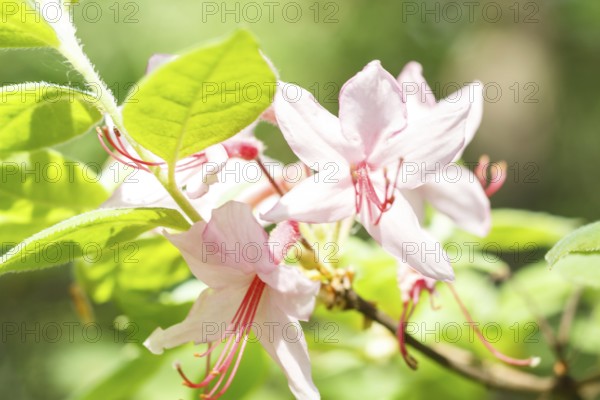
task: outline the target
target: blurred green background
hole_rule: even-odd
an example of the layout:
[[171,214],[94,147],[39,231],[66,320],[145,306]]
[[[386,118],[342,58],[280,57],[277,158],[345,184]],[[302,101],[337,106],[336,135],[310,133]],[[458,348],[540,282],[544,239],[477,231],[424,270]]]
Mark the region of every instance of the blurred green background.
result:
[[[600,2],[588,0],[502,1],[476,2],[369,0],[275,2],[270,16],[268,2],[254,1],[84,1],[74,11],[79,36],[101,75],[121,100],[144,73],[147,59],[154,53],[174,53],[226,34],[238,26],[245,26],[258,36],[266,54],[273,60],[283,80],[297,83],[313,92],[326,107],[337,112],[337,93],[342,84],[372,59],[379,59],[394,76],[410,60],[422,62],[426,78],[440,98],[466,83],[478,79],[488,87],[482,126],[464,158],[473,162],[484,152],[494,160],[506,160],[510,167],[506,186],[492,201],[494,207],[521,208],[588,220],[599,220],[600,127]],[[178,386],[179,380],[167,361],[156,366],[132,344],[123,345],[129,333],[110,330],[116,309],[111,301],[96,309],[96,319],[103,330],[97,344],[83,338],[80,322],[72,340],[66,340],[67,324],[81,321],[69,294],[73,274],[67,267],[33,274],[4,276],[0,280],[0,321],[4,326],[0,345],[0,397],[13,400],[62,399],[85,391],[116,368],[121,368],[109,390],[99,391],[96,398],[113,400],[134,398],[111,391],[116,387],[140,385],[136,398],[167,399],[192,398]],[[340,320],[339,344],[315,355],[315,378],[326,399],[376,398],[381,399],[421,399],[439,395],[449,399],[485,398],[485,390],[423,361],[422,370],[413,375],[394,354],[394,340],[376,329],[363,334],[345,332],[344,323],[357,328],[360,318],[342,315]],[[0,83],[6,84],[40,80],[81,86],[80,78],[52,51],[28,51],[0,52]],[[289,398],[281,373],[252,376],[248,377],[266,384],[247,399]],[[69,145],[69,154],[84,161],[102,161],[105,156],[91,133]],[[274,128],[260,126],[258,135],[268,143],[270,154],[287,162],[294,159]],[[477,298],[478,316],[494,320],[494,307],[511,307],[495,297],[497,288],[487,281],[480,284],[495,294]],[[36,331],[35,324],[61,324],[63,336],[55,344],[31,334],[22,339],[23,327]],[[251,361],[274,368],[258,349],[245,364],[248,371],[254,371]],[[169,357],[179,357],[192,369],[191,347]],[[7,327],[17,325],[19,333],[7,336]],[[507,350],[527,353],[510,341]],[[331,314],[319,313],[322,322],[332,318]],[[466,273],[464,281],[482,278]],[[544,351],[540,346],[528,346],[526,350]],[[343,351],[355,347],[364,350],[357,353]],[[527,318],[516,318],[505,322],[522,321]],[[256,4],[262,15],[257,19]]]

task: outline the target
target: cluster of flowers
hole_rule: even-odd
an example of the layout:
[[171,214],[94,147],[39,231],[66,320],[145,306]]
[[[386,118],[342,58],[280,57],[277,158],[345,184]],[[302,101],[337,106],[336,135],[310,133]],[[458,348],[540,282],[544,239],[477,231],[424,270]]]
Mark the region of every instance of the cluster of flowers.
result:
[[[482,116],[483,97],[478,84],[463,89],[468,95],[437,101],[423,78],[421,66],[414,62],[408,64],[396,79],[377,62],[373,61],[344,85],[339,96],[339,118],[322,108],[309,92],[296,86],[298,93],[292,101],[280,90],[272,106],[260,118],[277,126],[300,161],[299,165],[304,179],[292,183],[283,177],[283,164],[271,171],[265,168],[264,145],[252,135],[257,122],[230,139],[180,162],[176,172],[177,183],[204,219],[183,234],[164,234],[181,252],[195,276],[207,285],[184,321],[166,329],[157,328],[144,344],[155,354],[188,342],[209,343],[208,351],[198,356],[206,357],[220,349],[217,360],[199,383],[193,382],[177,367],[188,387],[205,389],[203,398],[216,399],[225,393],[236,373],[251,329],[259,325],[272,334],[257,338],[287,376],[290,389],[297,399],[318,399],[319,393],[312,380],[306,340],[286,341],[281,327],[308,320],[314,308],[323,277],[314,266],[286,265],[286,250],[292,244],[308,245],[305,235],[316,228],[338,232],[358,221],[378,244],[398,259],[400,286],[405,306],[399,333],[401,351],[408,363],[412,361],[405,349],[403,327],[422,291],[433,292],[436,281],[453,281],[453,270],[436,239],[423,226],[426,202],[453,220],[459,227],[483,237],[490,229],[490,206],[488,195],[496,191],[503,182],[489,178],[483,165],[473,172],[461,166],[459,178],[450,181],[442,177],[444,167],[458,160],[476,132]],[[137,174],[137,183],[122,183],[105,207],[152,206],[177,207],[151,173]],[[109,127],[99,131],[100,140],[116,159],[144,171],[164,165],[160,159],[150,163],[140,159],[107,120]],[[229,182],[219,172],[228,165],[253,163],[265,173],[258,183]],[[225,325],[228,329],[208,334],[201,330],[206,323]],[[255,250],[252,257],[240,257],[234,250],[251,244]],[[420,90],[408,96],[401,88],[409,83]],[[337,165],[332,174],[315,166]],[[407,243],[416,244],[417,251],[405,252]],[[271,224],[278,224],[268,234],[264,227]],[[281,244],[276,249],[267,243]],[[426,173],[414,173],[416,168]]]

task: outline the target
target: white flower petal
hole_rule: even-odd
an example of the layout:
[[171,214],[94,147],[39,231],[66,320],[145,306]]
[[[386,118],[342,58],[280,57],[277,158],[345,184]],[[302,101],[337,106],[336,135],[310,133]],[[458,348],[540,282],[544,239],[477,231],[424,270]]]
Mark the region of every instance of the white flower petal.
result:
[[[392,207],[384,213],[377,225],[369,218],[367,209],[361,212],[361,222],[370,235],[386,250],[424,275],[437,280],[449,281],[454,279],[454,273],[441,244],[428,234],[421,226],[409,203],[398,193]],[[378,215],[375,211],[374,215]]]
[[428,117],[432,113],[441,113],[445,112],[444,110],[455,108],[459,105],[470,106],[469,112],[466,118],[465,135],[465,140],[463,148],[457,155],[455,160],[460,158],[464,149],[472,140],[479,127],[482,118],[484,101],[483,92],[483,84],[477,81],[469,84],[455,92],[438,102],[437,102],[433,93],[422,74],[422,66],[416,62],[409,62],[398,77],[398,81],[402,89],[408,111],[408,115],[409,121]]
[[342,134],[339,119],[320,106],[311,93],[293,84],[282,83],[282,89],[278,91],[274,104],[275,111],[278,124],[287,142],[296,155],[307,165],[314,169],[319,170],[323,163],[332,162],[342,165],[347,165],[347,159],[352,159],[356,151]]
[[379,61],[373,61],[347,82],[340,91],[340,121],[344,136],[356,146],[362,146],[365,157],[369,158],[371,154],[381,144],[385,145],[385,140],[404,129],[407,123],[405,106],[400,88],[393,76],[383,69]]
[[[140,170],[134,171],[132,174],[132,169],[121,170],[127,177],[124,182],[117,187],[109,199],[102,204],[101,208],[117,208],[140,207],[159,207],[176,208],[177,205],[164,188],[157,180],[155,176],[150,173]],[[110,171],[105,172],[110,174]]]
[[268,248],[268,235],[263,228],[253,216],[251,208],[248,204],[231,201],[212,211],[211,218],[203,234],[203,243],[205,247],[210,246],[219,253],[223,264],[238,268],[248,274],[260,272],[269,272],[275,268],[274,260]]
[[186,232],[174,235],[165,233],[165,236],[179,249],[192,272],[198,279],[210,287],[216,289],[220,289],[232,285],[248,284],[253,278],[253,276],[245,273],[239,269],[232,266],[222,265],[225,260],[212,244],[206,244],[203,240],[203,235],[206,227],[206,223],[202,221],[196,223]]
[[148,337],[144,344],[150,351],[156,354],[162,354],[165,349],[169,349],[189,342],[200,343],[206,343],[218,341],[226,336],[228,327],[246,292],[247,287],[238,285],[219,290],[207,289],[203,291],[185,319],[181,322],[166,329],[158,328]]
[[300,325],[297,321],[283,313],[270,298],[266,298],[270,303],[265,311],[264,320],[255,321],[262,327],[259,339],[265,349],[281,368],[287,377],[290,390],[298,400],[320,400],[320,395],[312,379],[310,361],[306,341]]
[[320,282],[309,280],[298,268],[282,265],[269,274],[259,274],[260,279],[269,286],[270,297],[273,301],[283,312],[292,318],[299,320],[306,321],[310,318],[315,306],[315,299],[320,287]]
[[427,117],[416,120],[410,119],[407,129],[389,140],[386,147],[382,147],[375,159],[379,166],[397,165],[401,158],[403,161],[402,174],[397,185],[402,188],[414,188],[423,184],[438,171],[455,158],[457,153],[463,148],[465,131],[466,117],[469,111],[469,104],[456,106],[439,112],[433,112]]
[[335,222],[351,216],[355,211],[355,205],[354,188],[349,174],[343,175],[328,182],[329,177],[323,172],[307,178],[284,195],[272,209],[261,217],[266,220],[277,222],[288,219],[309,223],[318,223]]
[[481,185],[473,173],[466,168],[457,166],[459,174],[450,174],[450,172],[440,174],[434,182],[430,182],[417,189],[421,192],[426,200],[442,213],[448,216],[461,228],[476,235],[484,237],[488,234],[491,223],[491,217],[490,202]]
[[436,106],[436,100],[432,90],[424,78],[422,73],[423,69],[420,63],[413,61],[406,64],[398,78],[406,105],[409,118],[418,118],[425,117],[430,110]]

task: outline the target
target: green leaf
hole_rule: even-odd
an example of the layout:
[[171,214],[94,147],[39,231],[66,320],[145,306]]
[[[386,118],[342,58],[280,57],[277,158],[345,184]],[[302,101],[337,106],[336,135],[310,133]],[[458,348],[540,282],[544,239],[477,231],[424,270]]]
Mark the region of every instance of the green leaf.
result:
[[539,246],[551,246],[566,234],[572,231],[578,224],[576,220],[562,217],[555,216],[545,213],[511,209],[498,209],[493,211],[492,215],[493,227],[486,241],[499,243],[504,247],[508,248],[515,243],[535,243]]
[[512,265],[517,266],[534,263],[542,259],[546,250],[550,248],[565,235],[574,230],[579,224],[578,220],[556,216],[545,213],[511,209],[492,210],[492,228],[488,236],[482,238],[457,230],[446,240],[446,244],[450,249],[456,246],[467,247],[462,254],[466,259],[474,251],[482,253],[483,257],[497,264],[501,268],[500,259]]
[[85,211],[96,208],[107,198],[108,194],[100,183],[95,169],[83,163],[73,161],[56,152],[48,150],[41,150],[30,153],[21,153],[2,159],[0,165],[0,225],[0,241],[5,247],[0,250],[0,254],[20,241],[45,228]]
[[0,275],[5,273],[31,271],[64,264],[82,257],[91,260],[100,259],[102,252],[116,244],[133,240],[141,234],[154,228],[163,227],[184,230],[189,229],[189,224],[179,212],[173,209],[153,208],[139,208],[135,209],[107,209],[94,211],[71,218],[41,232],[20,243],[0,258]]
[[165,327],[169,327],[182,321],[189,312],[193,304],[193,301],[176,302],[171,299],[170,293],[162,292],[157,293],[130,291],[131,290],[118,290],[114,299],[117,306],[127,316],[131,323],[127,328],[136,327],[131,331],[127,331],[128,339],[136,343],[142,343],[158,326]]
[[126,102],[123,112],[125,125],[132,137],[140,144],[171,164],[232,136],[255,121],[271,102],[274,95],[275,75],[260,53],[255,39],[246,31],[240,30],[221,43],[192,51],[164,65],[142,80],[135,96]]
[[100,261],[80,259],[76,264],[76,274],[78,282],[86,291],[95,303],[104,303],[112,300],[135,326],[135,331],[128,337],[141,343],[157,326],[169,326],[179,322],[186,316],[195,298],[178,296],[176,300],[171,292],[191,277],[190,270],[179,252],[168,240],[161,236],[157,236],[115,245],[102,254]]
[[510,269],[509,265],[498,257],[476,251],[472,251],[465,246],[461,247],[457,247],[453,246],[446,247],[453,267],[457,271],[471,269],[478,270],[488,274],[494,278],[500,280],[507,278],[510,274]]
[[571,282],[578,285],[600,288],[600,254],[581,254],[573,253],[570,255],[559,259],[553,266],[553,270],[559,271],[561,275]]
[[6,86],[0,89],[0,152],[7,152],[30,151],[58,144],[84,133],[95,123],[100,120],[101,115],[93,104],[95,98],[90,94],[77,89],[40,82]]
[[34,8],[27,2],[23,0],[0,0],[0,48],[24,48],[47,47],[58,47],[60,43],[54,31],[39,12],[39,7]]
[[560,240],[546,255],[546,259],[550,266],[561,273],[564,277],[574,283],[586,286],[590,286],[600,288],[600,222],[596,222],[580,228]]
[[582,227],[573,232],[559,241],[546,255],[546,259],[551,266],[558,262],[562,258],[572,254],[581,254],[600,253],[600,222],[596,222]]
[[149,292],[156,295],[162,291],[170,289],[186,280],[190,277],[190,271],[178,250],[165,238],[161,236],[156,236],[120,244],[104,252],[101,259],[93,262],[83,259],[78,261],[76,270],[78,281],[96,303],[103,303],[113,298],[115,291],[128,291]]

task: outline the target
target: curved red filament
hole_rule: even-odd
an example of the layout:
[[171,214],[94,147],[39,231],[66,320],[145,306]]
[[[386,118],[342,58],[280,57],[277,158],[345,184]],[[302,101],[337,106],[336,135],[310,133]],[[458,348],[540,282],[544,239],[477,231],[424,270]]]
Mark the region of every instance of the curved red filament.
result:
[[[258,308],[263,293],[266,285],[256,276],[250,285],[236,313],[232,319],[227,331],[229,335],[225,341],[224,346],[216,362],[210,371],[207,370],[203,379],[198,383],[194,383],[185,375],[180,366],[176,368],[183,379],[185,385],[191,388],[205,388],[206,392],[200,398],[213,400],[217,399],[223,395],[231,385],[239,367]],[[210,345],[207,351],[196,356],[200,357],[207,357],[211,355],[218,346],[218,344]]]

